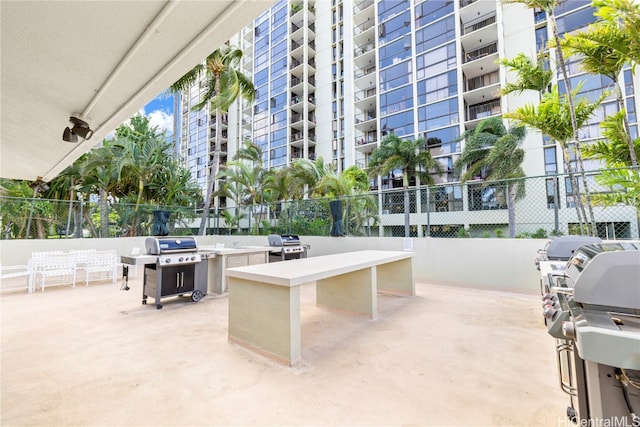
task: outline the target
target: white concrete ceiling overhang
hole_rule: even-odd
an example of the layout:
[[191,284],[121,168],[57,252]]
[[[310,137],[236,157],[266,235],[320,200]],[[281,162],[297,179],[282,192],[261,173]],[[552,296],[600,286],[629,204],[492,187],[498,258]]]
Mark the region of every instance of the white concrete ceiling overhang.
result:
[[[69,1],[65,0],[29,1],[1,0],[0,5],[1,30],[0,109],[0,177],[17,179],[49,181],[75,160],[95,145],[233,35],[273,4],[274,0],[157,1],[153,0]],[[91,140],[72,143],[62,141],[62,133],[69,124],[69,117],[79,114],[95,132]]]

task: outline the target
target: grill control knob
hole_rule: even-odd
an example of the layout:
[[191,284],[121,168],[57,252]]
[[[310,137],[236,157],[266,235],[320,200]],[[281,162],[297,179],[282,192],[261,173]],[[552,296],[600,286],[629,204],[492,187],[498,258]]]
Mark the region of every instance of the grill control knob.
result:
[[171,258],[166,258],[165,261],[165,263],[169,264],[170,262],[171,264]]
[[551,306],[549,306],[544,309],[543,314],[544,318],[551,320],[552,320],[555,315],[557,311],[556,309]]
[[185,261],[184,260],[183,256],[182,258],[181,256],[178,261],[181,262]]
[[191,258],[191,261],[195,261],[196,259],[195,255],[194,257],[193,255]]
[[569,339],[575,339],[576,335],[575,330],[575,324],[571,321],[564,321],[562,324],[562,331],[564,336]]

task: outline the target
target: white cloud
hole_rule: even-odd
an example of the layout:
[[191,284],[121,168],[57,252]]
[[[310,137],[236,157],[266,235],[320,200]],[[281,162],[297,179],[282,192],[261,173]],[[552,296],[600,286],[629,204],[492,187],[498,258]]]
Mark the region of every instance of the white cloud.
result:
[[160,110],[155,110],[145,114],[145,111],[143,109],[139,111],[141,115],[146,115],[149,119],[150,126],[152,127],[157,126],[160,131],[166,130],[168,136],[173,134],[173,126],[174,116],[164,111]]

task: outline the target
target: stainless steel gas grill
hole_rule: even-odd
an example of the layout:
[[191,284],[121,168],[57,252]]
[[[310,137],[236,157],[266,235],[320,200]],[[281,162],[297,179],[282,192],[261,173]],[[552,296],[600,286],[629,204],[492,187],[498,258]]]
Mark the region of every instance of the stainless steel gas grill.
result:
[[589,244],[602,243],[601,239],[597,237],[567,235],[569,236],[560,236],[548,241],[544,249],[538,250],[538,255],[535,260],[536,267],[540,270],[539,265],[540,261],[568,261],[575,251],[581,246]]
[[162,308],[161,299],[172,296],[191,293],[191,299],[195,302],[199,301],[207,292],[207,278],[197,273],[197,266],[202,260],[201,256],[197,251],[197,244],[194,237],[150,237],[145,240],[147,254],[157,256],[154,264],[145,264],[144,273],[142,304],[146,304],[149,296],[154,298],[157,309]]
[[541,262],[540,267],[548,292],[543,295],[543,311],[549,334],[556,339],[557,358],[561,389],[572,397],[567,412],[568,417],[580,425],[640,425],[640,333],[640,243],[605,243],[582,245],[568,261],[564,270],[554,271],[547,267],[552,261]]
[[298,235],[291,234],[283,235],[271,234],[268,237],[269,246],[273,249],[270,252],[270,262],[303,258],[307,258],[307,250],[309,249],[309,245],[303,245],[300,240]]

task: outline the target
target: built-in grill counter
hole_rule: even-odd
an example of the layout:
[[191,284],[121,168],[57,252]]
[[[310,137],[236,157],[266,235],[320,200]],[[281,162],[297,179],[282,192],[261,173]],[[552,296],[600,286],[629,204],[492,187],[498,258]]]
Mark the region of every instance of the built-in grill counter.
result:
[[270,255],[270,262],[282,261],[295,259],[306,258],[307,256],[307,252],[310,248],[310,245],[302,244],[298,235],[290,234],[284,235],[272,234],[268,236],[268,243],[271,248]]
[[147,254],[155,257],[155,262],[144,264],[143,295],[142,304],[147,304],[147,298],[152,297],[158,309],[162,308],[161,299],[173,296],[180,296],[190,293],[192,302],[198,302],[207,292],[207,279],[205,275],[199,273],[197,267],[201,262],[201,257],[197,250],[197,244],[194,237],[164,237],[160,238],[150,237],[145,240]]
[[547,291],[543,296],[543,313],[549,333],[556,341],[557,362],[561,389],[570,395],[571,403],[567,411],[569,418],[581,425],[640,425],[640,328],[640,243],[626,242],[605,242],[585,245],[577,248],[565,266],[549,268],[551,262],[540,262],[540,268]]
[[213,246],[200,246],[199,253],[203,260],[196,270],[196,273],[201,272],[207,279],[207,289],[209,293],[224,294],[227,292],[227,279],[225,273],[226,268],[231,268],[265,263],[269,262],[269,257],[270,247],[258,246],[253,246],[225,247],[221,245]]

